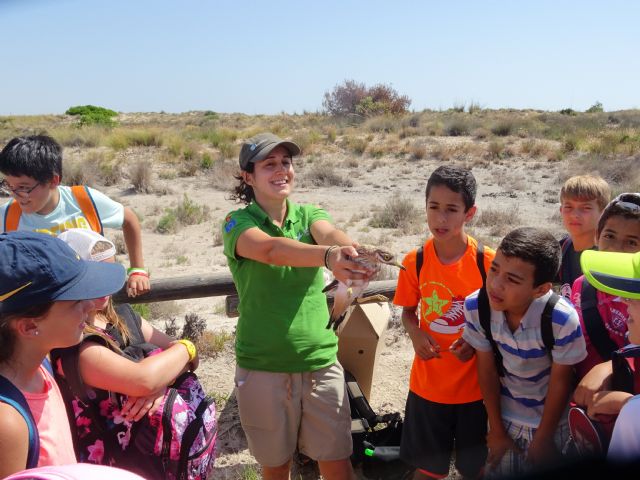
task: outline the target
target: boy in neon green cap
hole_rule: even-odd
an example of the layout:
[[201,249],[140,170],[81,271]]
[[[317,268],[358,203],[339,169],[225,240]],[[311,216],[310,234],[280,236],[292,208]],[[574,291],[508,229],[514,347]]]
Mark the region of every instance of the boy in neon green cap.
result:
[[[627,306],[629,315],[628,326],[629,332],[628,339],[631,344],[640,345],[640,252],[634,254],[606,252],[585,251],[580,260],[586,280],[598,289],[613,295],[618,295]],[[619,413],[608,450],[608,458],[617,461],[626,461],[637,460],[640,455],[640,396],[624,392],[607,390],[613,373],[612,362],[601,364],[600,378],[603,388],[594,396],[594,400],[589,410],[590,415]],[[635,385],[640,378],[639,359],[635,357]]]

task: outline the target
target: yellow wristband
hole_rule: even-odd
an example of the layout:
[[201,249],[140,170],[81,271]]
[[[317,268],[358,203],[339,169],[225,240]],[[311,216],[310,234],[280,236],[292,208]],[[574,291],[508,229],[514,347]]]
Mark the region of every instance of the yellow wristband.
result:
[[185,339],[181,339],[176,341],[176,343],[180,343],[184,345],[187,349],[189,356],[189,362],[192,362],[195,358],[197,354],[197,350],[195,345],[194,344],[194,343],[189,340]]

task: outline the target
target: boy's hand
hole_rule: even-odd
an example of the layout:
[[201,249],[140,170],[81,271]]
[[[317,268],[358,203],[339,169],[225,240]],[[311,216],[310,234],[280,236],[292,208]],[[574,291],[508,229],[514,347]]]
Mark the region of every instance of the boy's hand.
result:
[[507,451],[512,450],[520,454],[524,453],[515,443],[513,440],[504,430],[498,431],[489,430],[487,437],[487,445],[488,451],[487,464],[492,467],[498,464]]
[[427,333],[416,326],[416,327],[408,331],[415,353],[424,360],[428,360],[434,358],[440,358],[440,345]]
[[458,358],[459,361],[463,362],[467,362],[472,358],[475,353],[475,349],[470,345],[461,337],[454,341],[449,348],[449,351]]
[[534,434],[533,438],[527,450],[526,457],[527,462],[532,465],[539,466],[545,465],[560,459],[560,453],[557,448],[553,438],[545,437]]
[[148,276],[138,275],[130,275],[127,282],[127,293],[129,297],[135,297],[150,291],[150,282]]

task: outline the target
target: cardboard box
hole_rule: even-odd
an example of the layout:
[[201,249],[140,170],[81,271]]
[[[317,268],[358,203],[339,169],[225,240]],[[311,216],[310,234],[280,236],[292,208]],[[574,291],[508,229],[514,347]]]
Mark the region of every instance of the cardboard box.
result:
[[338,331],[339,338],[338,345],[338,358],[343,367],[354,375],[365,397],[369,400],[372,386],[373,374],[378,357],[384,346],[384,334],[387,328],[390,316],[390,309],[387,302],[376,303],[356,304],[350,307],[350,311]]

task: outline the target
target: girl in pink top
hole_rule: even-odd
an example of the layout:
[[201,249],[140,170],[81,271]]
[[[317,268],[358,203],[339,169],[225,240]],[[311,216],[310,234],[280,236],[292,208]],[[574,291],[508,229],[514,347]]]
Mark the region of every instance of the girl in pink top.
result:
[[[93,299],[114,293],[124,285],[125,273],[122,265],[83,261],[62,241],[49,235],[31,232],[14,232],[0,235],[0,374],[21,391],[26,399],[36,423],[40,439],[39,466],[63,463],[75,463],[69,424],[59,390],[42,363],[51,349],[73,346],[80,342],[89,312],[93,307]],[[27,423],[20,413],[9,403],[0,403],[0,478],[25,469],[29,453],[29,431]]]

